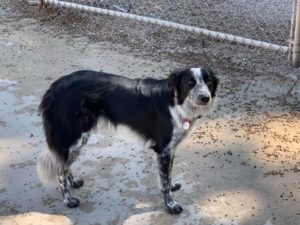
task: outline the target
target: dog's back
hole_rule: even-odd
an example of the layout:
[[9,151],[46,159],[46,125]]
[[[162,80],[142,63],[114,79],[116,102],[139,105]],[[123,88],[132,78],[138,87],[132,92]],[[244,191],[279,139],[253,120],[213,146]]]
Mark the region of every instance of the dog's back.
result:
[[155,128],[150,130],[150,127],[158,126],[163,129],[164,121],[159,121],[159,124],[155,124],[159,116],[169,116],[168,106],[171,98],[169,89],[167,89],[165,80],[145,79],[130,79],[123,77],[100,72],[88,71],[79,71],[72,74],[62,77],[52,84],[44,96],[39,108],[43,117],[44,128],[48,145],[50,149],[56,152],[66,161],[68,157],[68,148],[76,143],[82,133],[88,132],[97,125],[97,120],[101,117],[107,120],[111,123],[116,126],[120,124],[126,125],[145,136],[146,139],[156,138],[152,130],[158,130]]

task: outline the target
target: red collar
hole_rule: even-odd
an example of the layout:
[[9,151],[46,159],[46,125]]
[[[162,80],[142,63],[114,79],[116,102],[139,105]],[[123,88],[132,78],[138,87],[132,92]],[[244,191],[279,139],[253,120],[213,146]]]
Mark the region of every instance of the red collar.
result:
[[190,127],[190,121],[186,116],[183,121],[183,127],[182,125],[183,129],[188,130]]

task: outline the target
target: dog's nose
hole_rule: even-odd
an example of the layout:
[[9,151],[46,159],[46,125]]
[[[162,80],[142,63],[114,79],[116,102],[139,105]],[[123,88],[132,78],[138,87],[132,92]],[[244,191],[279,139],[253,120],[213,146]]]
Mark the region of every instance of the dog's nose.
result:
[[199,95],[197,99],[197,104],[201,105],[205,105],[210,101],[210,97],[207,95]]

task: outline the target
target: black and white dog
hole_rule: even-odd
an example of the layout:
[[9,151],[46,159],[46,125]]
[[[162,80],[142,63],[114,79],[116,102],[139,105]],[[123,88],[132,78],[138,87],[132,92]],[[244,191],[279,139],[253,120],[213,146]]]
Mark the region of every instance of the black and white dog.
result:
[[131,79],[101,72],[89,71],[78,71],[62,77],[53,83],[44,95],[39,108],[42,114],[44,129],[49,150],[43,152],[38,165],[38,173],[42,180],[58,180],[59,186],[62,192],[65,204],[70,208],[79,206],[79,200],[71,195],[68,186],[75,188],[81,187],[84,183],[82,179],[74,179],[70,169],[71,164],[77,159],[83,146],[87,143],[91,130],[95,128],[99,119],[115,126],[124,125],[128,127],[147,141],[151,141],[151,148],[156,152],[163,196],[167,210],[171,213],[180,214],[183,209],[172,197],[171,192],[180,189],[180,184],[171,184],[171,174],[175,150],[178,145],[191,129],[196,119],[208,113],[213,106],[218,84],[218,80],[211,70],[198,67],[194,67],[174,72],[166,79]]

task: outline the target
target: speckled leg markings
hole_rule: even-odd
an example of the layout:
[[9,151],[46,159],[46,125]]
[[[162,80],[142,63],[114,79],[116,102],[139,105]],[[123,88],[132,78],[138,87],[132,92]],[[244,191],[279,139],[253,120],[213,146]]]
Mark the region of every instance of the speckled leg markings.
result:
[[83,134],[82,134],[81,138],[77,144],[75,145],[70,147],[69,152],[69,156],[67,161],[67,165],[69,166],[74,162],[75,162],[78,157],[80,154],[82,148],[86,143],[87,145],[88,140],[90,136],[90,132],[88,132]]
[[69,156],[66,165],[65,169],[62,175],[58,176],[59,187],[62,193],[64,199],[64,203],[67,207],[71,208],[78,207],[80,203],[79,199],[72,197],[68,187],[69,186],[68,181],[69,181],[71,187],[74,188],[80,188],[84,183],[83,179],[82,178],[76,179],[74,179],[73,175],[69,167],[70,167],[72,163],[76,161],[76,160],[80,154],[82,148],[87,142],[90,136],[89,132],[82,134],[81,138],[76,145],[70,147],[69,152]]
[[[171,192],[174,192],[180,190],[181,186],[181,184],[179,183],[173,183],[175,184],[171,184],[171,189],[170,187]],[[173,155],[170,167],[171,167],[171,171],[172,171],[174,159],[174,153]],[[171,177],[171,174],[170,175]]]
[[80,203],[79,199],[72,197],[72,196],[68,188],[68,182],[67,180],[69,171],[68,169],[64,171],[64,173],[60,176],[58,176],[59,187],[62,193],[64,199],[63,201],[65,205],[69,208],[71,208],[78,207]]
[[74,163],[79,156],[81,152],[83,146],[87,143],[90,136],[90,132],[88,132],[83,134],[79,142],[75,145],[70,148],[69,152],[69,156],[67,162],[67,166],[68,168],[66,170],[67,178],[72,188],[80,188],[82,185],[83,187],[84,182],[83,178],[79,178],[75,179],[69,167],[70,167],[72,163]]
[[[171,193],[171,179],[172,165],[174,157],[174,151],[168,148],[169,149],[164,149],[162,153],[158,155],[158,162],[160,178],[161,182],[162,190],[161,190],[164,196],[164,199],[165,205],[167,209],[170,213],[177,214],[181,213],[183,210],[181,206],[175,201],[174,201],[172,196]],[[173,190],[178,190],[179,188],[178,183]]]
[[70,169],[69,170],[67,177],[70,184],[72,188],[79,188],[83,186],[84,182],[85,181],[81,178],[74,179],[74,177]]

